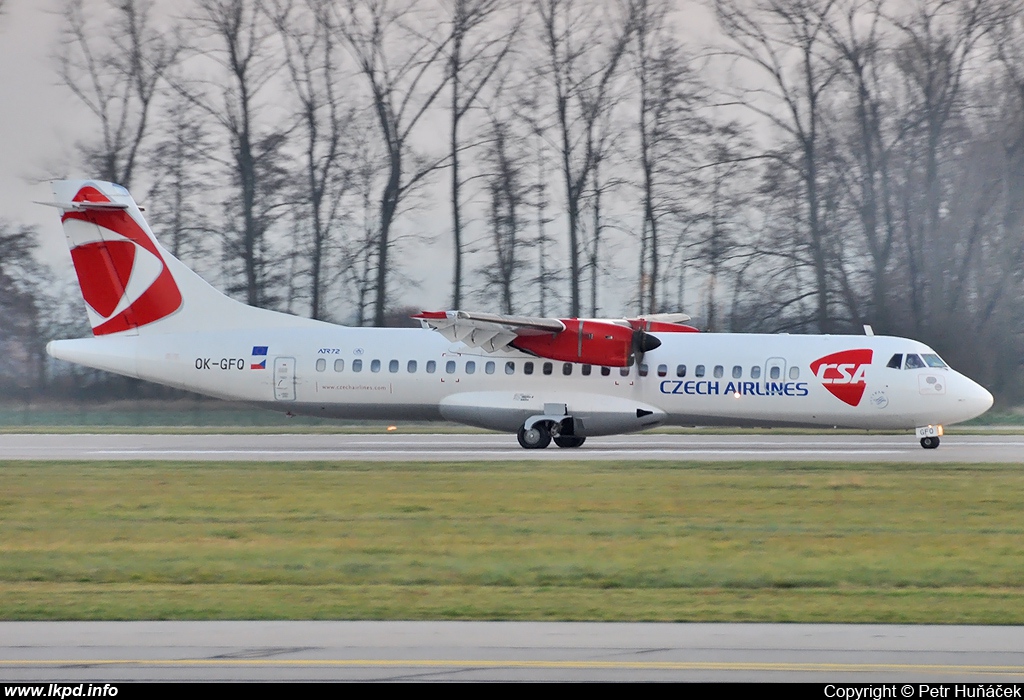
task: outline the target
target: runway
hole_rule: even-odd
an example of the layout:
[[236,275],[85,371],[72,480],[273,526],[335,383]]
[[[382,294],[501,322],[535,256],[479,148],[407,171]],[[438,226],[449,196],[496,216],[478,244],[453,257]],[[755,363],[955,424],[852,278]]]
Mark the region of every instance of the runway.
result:
[[513,435],[471,434],[397,434],[258,434],[197,435],[175,434],[0,434],[0,460],[143,460],[310,461],[337,460],[430,462],[520,460],[542,461],[575,460],[589,461],[650,460],[683,461],[722,461],[726,460],[867,462],[894,461],[924,464],[947,463],[1024,463],[1024,435],[946,435],[937,450],[923,450],[914,435],[775,435],[647,434],[592,438],[580,449],[566,449],[522,450]]
[[473,681],[809,681],[827,683],[1024,682],[1024,627],[862,625],[497,622],[57,622],[42,623],[0,622],[0,678],[5,681],[68,681],[99,682],[177,680],[230,681],[234,680]]

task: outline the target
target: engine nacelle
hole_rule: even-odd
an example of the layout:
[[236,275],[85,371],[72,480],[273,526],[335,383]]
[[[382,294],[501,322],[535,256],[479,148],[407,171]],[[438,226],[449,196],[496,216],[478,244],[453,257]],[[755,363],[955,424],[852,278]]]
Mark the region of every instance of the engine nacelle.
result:
[[560,319],[565,325],[565,330],[559,333],[521,334],[510,344],[518,349],[545,358],[561,361],[615,367],[630,366],[635,351],[647,351],[661,345],[658,340],[643,331],[616,324],[590,320],[572,319]]

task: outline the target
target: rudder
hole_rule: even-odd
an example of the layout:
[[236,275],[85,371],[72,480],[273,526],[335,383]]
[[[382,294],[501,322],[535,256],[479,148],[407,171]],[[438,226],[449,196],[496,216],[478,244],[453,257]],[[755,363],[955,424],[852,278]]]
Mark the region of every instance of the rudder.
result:
[[130,193],[121,185],[93,180],[66,180],[51,183],[56,201],[47,203],[63,211],[62,222],[94,335],[211,331],[258,327],[262,328],[319,325],[319,322],[248,306],[227,297],[212,287],[160,245]]

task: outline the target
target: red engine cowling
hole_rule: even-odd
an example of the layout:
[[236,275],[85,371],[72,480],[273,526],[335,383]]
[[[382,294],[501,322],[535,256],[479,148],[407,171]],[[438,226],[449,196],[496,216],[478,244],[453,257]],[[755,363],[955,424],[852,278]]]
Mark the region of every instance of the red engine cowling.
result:
[[629,366],[634,350],[634,329],[615,324],[589,320],[571,319],[561,319],[566,328],[561,333],[539,333],[535,335],[521,335],[511,343],[513,347],[551,360],[615,367]]

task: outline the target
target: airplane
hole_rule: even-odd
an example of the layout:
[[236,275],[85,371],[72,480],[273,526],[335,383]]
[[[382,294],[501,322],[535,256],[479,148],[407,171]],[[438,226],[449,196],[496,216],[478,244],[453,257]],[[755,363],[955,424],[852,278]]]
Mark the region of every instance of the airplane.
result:
[[553,319],[454,311],[422,312],[420,329],[346,327],[245,305],[220,293],[160,246],[130,193],[118,184],[88,180],[53,181],[54,205],[59,211],[94,337],[51,341],[46,350],[55,358],[206,395],[296,414],[352,419],[443,420],[515,434],[522,448],[578,448],[590,437],[628,433],[665,425],[829,427],[914,430],[923,448],[937,448],[944,426],[973,418],[990,409],[994,399],[986,389],[948,366],[933,349],[915,340],[891,336],[703,333],[685,323],[685,314],[658,314],[629,319]]

